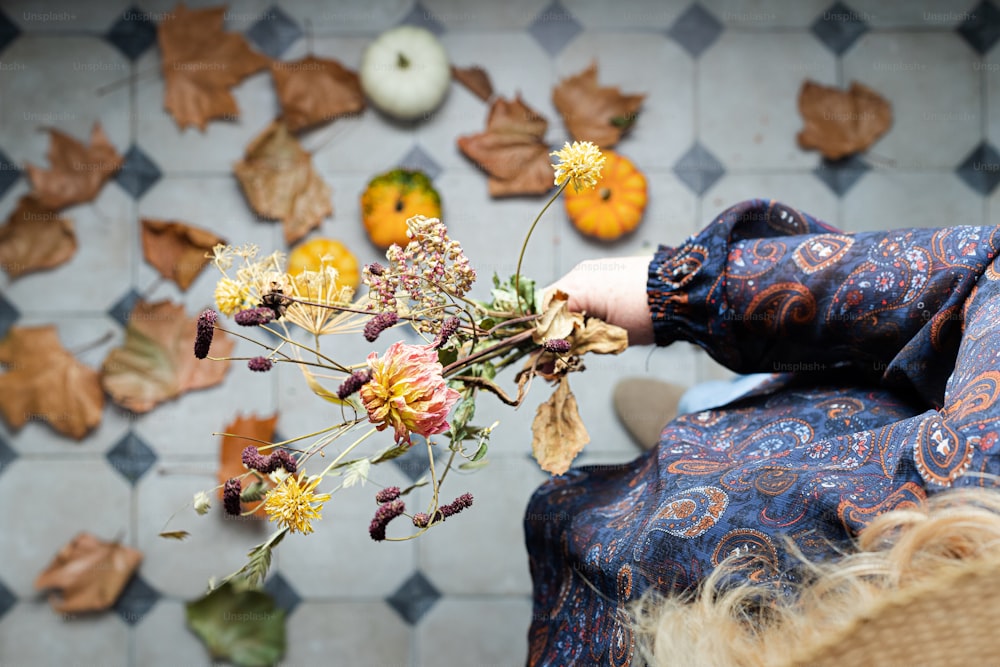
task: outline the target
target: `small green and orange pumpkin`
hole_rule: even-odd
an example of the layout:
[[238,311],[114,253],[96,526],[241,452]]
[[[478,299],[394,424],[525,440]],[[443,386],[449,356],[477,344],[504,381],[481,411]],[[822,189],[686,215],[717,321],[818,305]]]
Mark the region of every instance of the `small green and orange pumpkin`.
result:
[[321,271],[324,265],[332,266],[337,272],[337,284],[341,286],[348,286],[352,289],[357,289],[360,282],[360,272],[359,263],[357,259],[341,241],[328,238],[314,238],[295,247],[288,256],[287,272],[294,277],[305,271]]
[[369,237],[376,246],[385,249],[394,244],[405,247],[408,243],[406,220],[419,214],[429,218],[441,218],[441,200],[429,177],[419,170],[395,169],[373,178],[361,196],[362,220]]
[[595,188],[582,192],[577,192],[570,186],[563,194],[566,213],[575,227],[585,235],[606,241],[616,240],[632,232],[641,221],[647,202],[647,179],[628,158],[612,151],[604,150],[605,163]]

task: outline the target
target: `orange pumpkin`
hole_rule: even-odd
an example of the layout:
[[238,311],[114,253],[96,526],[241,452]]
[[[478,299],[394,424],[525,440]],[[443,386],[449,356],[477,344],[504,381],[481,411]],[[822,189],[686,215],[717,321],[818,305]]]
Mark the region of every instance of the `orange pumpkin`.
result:
[[338,271],[336,284],[357,289],[360,282],[360,272],[358,260],[340,241],[326,238],[316,238],[297,246],[292,250],[288,258],[287,272],[292,276],[296,276],[305,270],[318,271],[322,268],[325,257],[327,266],[331,266]]
[[405,247],[408,243],[406,220],[418,214],[430,218],[441,218],[441,200],[430,179],[422,172],[414,170],[396,169],[375,177],[368,185],[361,197],[361,206],[363,223],[371,241],[383,250],[394,244]]
[[583,234],[607,241],[615,240],[633,231],[641,220],[647,201],[647,179],[625,156],[604,149],[605,162],[601,176],[595,188],[582,192],[577,192],[570,186],[563,193],[566,212],[574,226]]

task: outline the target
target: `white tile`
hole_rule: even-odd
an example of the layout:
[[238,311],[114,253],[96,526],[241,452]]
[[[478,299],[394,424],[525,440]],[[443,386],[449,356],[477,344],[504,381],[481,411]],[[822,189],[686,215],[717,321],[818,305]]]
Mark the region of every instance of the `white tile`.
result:
[[598,66],[598,84],[603,87],[618,87],[623,94],[646,94],[634,125],[614,149],[628,156],[641,168],[669,168],[690,148],[694,139],[693,100],[694,92],[694,67],[691,59],[683,49],[660,33],[614,32],[584,32],[562,52],[556,62],[557,81],[582,72],[595,60]]
[[1000,226],[1000,187],[997,187],[987,201],[987,214],[983,224],[987,225]]
[[210,664],[207,650],[195,634],[187,630],[187,623],[184,603],[167,599],[160,599],[135,627],[135,665],[192,665]]
[[702,348],[692,345],[698,362],[698,382],[706,382],[716,380],[730,380],[736,378],[738,374],[727,368],[716,361],[706,352]]
[[983,200],[975,194],[954,174],[868,173],[848,194],[844,203],[843,227],[849,231],[888,230],[907,227],[933,227],[953,225],[983,225]]
[[5,665],[39,666],[44,665],[100,665],[104,667],[123,667],[128,664],[128,626],[113,612],[96,615],[78,615],[69,619],[53,611],[46,602],[22,602],[8,613],[0,624],[0,662]]
[[408,14],[413,4],[412,0],[386,0],[382,2],[372,3],[361,0],[343,0],[332,4],[326,0],[291,0],[281,3],[281,8],[301,26],[317,35],[329,34],[354,36],[360,33],[373,35],[396,25]]
[[405,667],[408,663],[409,648],[412,631],[395,611],[382,601],[376,602],[307,602],[298,606],[287,622],[287,651],[282,664],[289,666],[323,664],[341,664],[362,667]]
[[753,32],[727,32],[701,57],[698,74],[697,118],[700,142],[729,169],[805,169],[814,167],[819,161],[818,153],[802,151],[797,145],[796,135],[803,125],[797,107],[797,97],[803,81],[809,79],[831,86],[836,80],[835,57],[812,34],[784,33],[780,39],[763,39]]
[[105,31],[117,20],[128,5],[127,0],[103,0],[99,2],[80,3],[75,0],[48,0],[42,3],[35,0],[9,0],[4,3],[4,13],[25,32],[56,32]]
[[[120,539],[131,547],[130,531],[129,484],[104,460],[44,460],[23,457],[12,463],[0,478],[0,502],[6,507],[24,507],[26,499],[31,499],[31,511],[12,512],[5,522],[5,531],[0,541],[0,549],[6,555],[0,566],[0,579],[20,598],[34,595],[33,582],[61,548],[81,532],[89,532],[104,540]],[[38,486],[42,470],[43,486]],[[6,618],[0,628],[7,626],[9,622]]]
[[907,0],[852,0],[848,4],[858,17],[875,28],[895,28],[900,27],[948,30],[956,27],[970,17],[978,3],[974,0],[922,0],[918,3]]
[[703,0],[702,3],[717,19],[730,28],[752,30],[767,30],[775,28],[808,28],[833,4],[828,0]]
[[416,664],[429,667],[437,665],[489,665],[493,667],[524,665],[527,655],[527,632],[531,622],[532,606],[529,598],[456,599],[444,597],[422,619],[417,637]]
[[900,169],[952,168],[958,165],[981,140],[981,76],[974,68],[974,53],[957,33],[930,33],[877,32],[863,35],[843,58],[843,77],[845,82],[858,81],[883,95],[892,105],[893,123],[888,132],[870,148],[870,152]]
[[[839,221],[837,197],[830,188],[812,173],[740,173],[726,174],[705,193],[702,205],[702,215],[707,220],[730,207],[748,199],[759,198],[769,198],[774,199],[837,227]],[[861,182],[868,176],[863,176]]]
[[987,137],[994,147],[1000,147],[1000,42],[983,58],[974,62],[973,67],[978,68],[985,82],[986,108],[987,123],[986,132]]
[[664,2],[656,0],[630,0],[626,2],[607,3],[600,0],[566,0],[561,4],[586,28],[594,30],[613,30],[625,28],[639,28],[657,30],[669,28],[686,9],[687,2]]
[[500,3],[471,3],[461,0],[423,0],[422,5],[425,10],[425,17],[443,24],[449,31],[512,30],[521,30],[530,25],[548,4],[545,0],[519,0]]
[[[267,16],[267,9],[274,4],[271,0],[236,0],[227,4],[227,9],[224,15],[224,25],[226,31],[244,31],[257,21]],[[147,19],[153,22],[158,23],[172,16],[177,5],[176,0],[142,0],[139,4]],[[216,7],[222,4],[214,0],[187,0],[183,3],[189,10],[193,10]]]

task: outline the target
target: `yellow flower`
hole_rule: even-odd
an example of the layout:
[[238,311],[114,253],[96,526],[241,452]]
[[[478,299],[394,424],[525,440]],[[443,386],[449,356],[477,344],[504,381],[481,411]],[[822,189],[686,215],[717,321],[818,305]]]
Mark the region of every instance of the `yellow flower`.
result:
[[218,308],[224,315],[231,316],[236,312],[243,309],[245,301],[250,294],[246,286],[229,278],[224,277],[218,280],[215,290],[214,295]]
[[297,477],[289,476],[267,494],[263,505],[270,521],[275,521],[292,531],[307,534],[313,532],[311,520],[321,518],[320,512],[323,504],[331,498],[330,494],[315,494],[315,488],[321,480],[319,477],[311,480],[305,479],[303,470]]
[[560,163],[553,166],[555,173],[555,184],[560,187],[569,179],[576,192],[587,191],[596,185],[601,174],[605,159],[598,146],[590,142],[584,141],[577,141],[571,144],[567,142],[561,150],[549,154],[559,158]]

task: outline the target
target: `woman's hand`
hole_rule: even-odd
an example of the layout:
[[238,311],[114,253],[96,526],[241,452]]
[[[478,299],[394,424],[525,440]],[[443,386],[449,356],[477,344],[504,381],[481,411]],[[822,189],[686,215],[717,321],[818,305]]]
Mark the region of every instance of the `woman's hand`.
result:
[[650,257],[618,257],[583,261],[574,267],[570,272],[543,290],[543,301],[547,301],[551,293],[557,289],[569,294],[568,306],[571,311],[583,312],[628,330],[629,345],[654,343],[654,336],[651,316],[648,305],[646,289]]

